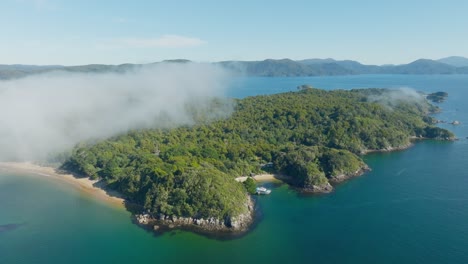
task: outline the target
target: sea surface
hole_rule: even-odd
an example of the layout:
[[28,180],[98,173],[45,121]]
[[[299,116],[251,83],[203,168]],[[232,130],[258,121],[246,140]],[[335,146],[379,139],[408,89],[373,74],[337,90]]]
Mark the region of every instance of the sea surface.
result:
[[468,139],[468,75],[418,75],[361,75],[357,76],[290,78],[237,78],[229,89],[229,96],[239,98],[252,95],[294,91],[298,85],[308,84],[325,89],[379,87],[388,88],[407,87],[427,92],[444,91],[449,93],[449,99],[440,105],[444,111],[436,117],[446,121],[459,120],[461,125],[440,124],[455,133],[461,140],[454,142],[424,141],[405,151],[368,155],[364,158],[373,171],[340,185],[329,195],[311,196],[300,195],[286,185],[269,183],[265,185],[273,189],[271,195],[258,197],[260,219],[251,232],[237,239],[221,240],[183,231],[176,231],[155,235],[134,225],[128,212],[91,199],[75,188],[45,177],[0,172],[0,263],[258,263],[468,263]]

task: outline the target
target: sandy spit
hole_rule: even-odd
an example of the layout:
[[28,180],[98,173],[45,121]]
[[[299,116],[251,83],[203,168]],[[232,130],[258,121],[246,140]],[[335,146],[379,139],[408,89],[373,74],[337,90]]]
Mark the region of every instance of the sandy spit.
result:
[[29,162],[0,162],[0,171],[9,172],[19,175],[23,174],[34,175],[41,177],[47,177],[51,179],[64,182],[78,189],[83,193],[91,197],[118,207],[124,207],[124,200],[120,194],[114,191],[108,190],[105,189],[105,185],[97,180],[92,180],[88,178],[79,178],[72,175],[63,173],[56,170],[55,168],[37,165]]

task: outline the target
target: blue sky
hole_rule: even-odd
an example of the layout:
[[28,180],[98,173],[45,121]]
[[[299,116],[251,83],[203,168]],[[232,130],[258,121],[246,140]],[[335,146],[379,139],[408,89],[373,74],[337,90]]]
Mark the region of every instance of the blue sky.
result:
[[352,59],[371,64],[395,64],[406,63],[419,58],[436,59],[453,55],[468,57],[468,1],[462,0],[428,1],[394,0],[390,1],[370,0],[339,1],[335,0],[302,1],[298,0],[282,1],[278,0],[222,1],[201,0],[197,1],[87,0],[0,0],[0,64],[51,64],[74,65],[94,63],[118,64],[123,63],[143,63],[178,58],[183,58],[199,61],[242,60],[261,60],[267,58],[289,58],[293,59],[320,58]]

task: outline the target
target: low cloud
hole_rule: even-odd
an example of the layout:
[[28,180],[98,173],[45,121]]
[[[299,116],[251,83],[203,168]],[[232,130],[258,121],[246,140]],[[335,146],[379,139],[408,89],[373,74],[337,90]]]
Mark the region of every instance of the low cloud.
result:
[[368,96],[368,101],[372,102],[376,102],[385,106],[392,108],[402,102],[408,102],[421,103],[425,100],[423,95],[414,90],[410,88],[404,87],[396,89],[388,90],[381,94]]
[[[13,159],[29,160],[45,158],[52,153],[66,151],[79,142],[85,140],[107,138],[134,129],[194,124],[191,111],[205,108],[213,97],[223,97],[230,75],[220,68],[207,64],[185,63],[187,64],[165,63],[121,74],[114,73],[100,74],[82,74],[59,72],[34,76],[17,80],[0,82],[0,160]],[[215,115],[219,117],[233,109],[228,108]]]

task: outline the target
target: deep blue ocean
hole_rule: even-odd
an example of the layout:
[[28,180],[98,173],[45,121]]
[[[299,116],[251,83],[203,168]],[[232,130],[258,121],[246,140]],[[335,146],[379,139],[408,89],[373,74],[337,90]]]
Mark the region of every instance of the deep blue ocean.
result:
[[394,88],[405,87],[427,92],[444,91],[449,93],[448,100],[439,105],[443,110],[436,118],[449,121],[459,120],[461,125],[440,124],[455,133],[459,140],[454,142],[424,141],[405,151],[368,155],[363,157],[373,171],[338,186],[332,194],[315,196],[303,196],[283,184],[265,184],[274,190],[269,196],[259,197],[260,219],[251,232],[240,238],[229,240],[219,240],[183,231],[175,231],[157,235],[146,231],[132,224],[129,212],[91,199],[74,187],[43,177],[0,173],[0,225],[15,224],[6,228],[0,228],[0,263],[240,263],[468,263],[468,75],[359,75],[332,77],[269,78],[237,78],[230,86],[228,96],[240,98],[253,95],[295,91],[297,86],[307,84],[323,89],[382,88]]

